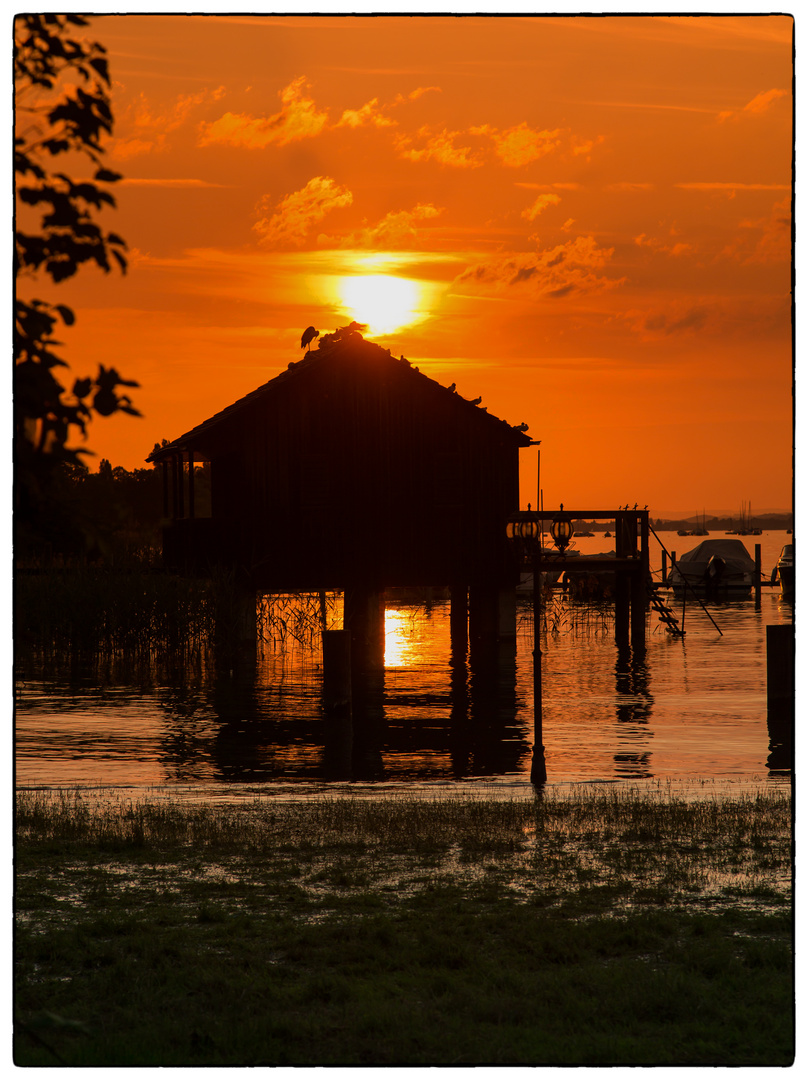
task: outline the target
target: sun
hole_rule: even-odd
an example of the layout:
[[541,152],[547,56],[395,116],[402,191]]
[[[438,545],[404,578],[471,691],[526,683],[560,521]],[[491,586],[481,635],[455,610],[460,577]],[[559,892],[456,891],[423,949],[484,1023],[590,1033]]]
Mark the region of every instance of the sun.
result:
[[340,292],[342,301],[355,321],[367,324],[369,337],[388,334],[425,318],[426,314],[421,308],[421,291],[417,283],[410,279],[384,274],[347,276],[340,280]]

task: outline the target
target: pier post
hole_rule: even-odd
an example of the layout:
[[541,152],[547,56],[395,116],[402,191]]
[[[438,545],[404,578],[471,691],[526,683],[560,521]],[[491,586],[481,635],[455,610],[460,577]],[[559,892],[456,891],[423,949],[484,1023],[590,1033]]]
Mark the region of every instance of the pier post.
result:
[[257,656],[258,621],[257,612],[257,593],[255,587],[245,578],[238,576],[231,587],[217,589],[214,600],[214,646],[217,668],[232,671],[238,668],[254,672]]
[[754,559],[755,563],[754,580],[754,591],[755,609],[760,611],[761,603],[761,544],[757,543],[755,546],[755,554]]
[[795,632],[793,623],[766,626],[767,672],[767,719],[770,755],[767,764],[771,769],[789,769],[793,768],[795,711]]
[[646,575],[641,564],[631,571],[630,597],[631,646],[634,651],[640,653],[645,650],[647,588],[646,583]]
[[328,723],[326,729],[324,743],[324,766],[326,774],[332,779],[351,779],[353,774],[352,766],[353,748],[351,657],[350,642],[350,630],[328,630],[322,632],[323,662],[323,704]]
[[[615,637],[618,647],[624,647],[629,645],[630,599],[631,584],[628,573],[624,570],[620,569],[615,572]],[[625,558],[629,553],[629,548],[625,517],[621,512],[615,515],[615,554],[617,559]]]
[[384,668],[385,620],[384,594],[380,588],[364,585],[356,585],[345,589],[344,594],[343,628],[350,633],[351,647],[350,645],[351,666],[354,672]]
[[[632,648],[640,654],[645,651],[646,617],[648,602],[647,584],[650,574],[648,516],[647,511],[637,513],[638,522],[634,524],[633,554],[638,555],[639,563],[631,573],[631,636]],[[640,540],[639,553],[636,544],[637,524],[639,524]]]
[[322,632],[323,663],[323,699],[326,712],[332,715],[350,715],[352,694],[351,667],[351,635],[349,630],[330,630]]
[[506,589],[486,583],[480,583],[471,585],[469,592],[469,634],[472,639],[495,641],[506,639],[515,639],[516,631],[516,601],[514,588]]
[[466,655],[468,647],[468,592],[465,583],[456,583],[450,586],[450,633],[452,656]]
[[667,585],[667,552],[663,549],[661,553],[662,564],[661,567],[661,581],[662,585]]

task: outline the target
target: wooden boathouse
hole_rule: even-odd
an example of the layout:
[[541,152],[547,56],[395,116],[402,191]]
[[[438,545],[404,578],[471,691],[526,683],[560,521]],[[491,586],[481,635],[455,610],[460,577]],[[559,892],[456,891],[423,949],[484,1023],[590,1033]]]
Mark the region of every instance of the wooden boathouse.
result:
[[[523,431],[488,413],[485,408],[426,376],[404,358],[363,339],[354,328],[333,333],[285,371],[153,453],[147,459],[164,469],[164,564],[173,570],[203,574],[220,565],[234,570],[247,594],[338,589],[355,598],[366,613],[388,587],[450,586],[454,615],[465,620],[467,600],[471,635],[515,631],[515,616],[510,614],[519,567],[505,527],[519,507],[519,450],[532,442]],[[196,465],[209,462],[211,492],[209,516],[200,516],[195,490]]]

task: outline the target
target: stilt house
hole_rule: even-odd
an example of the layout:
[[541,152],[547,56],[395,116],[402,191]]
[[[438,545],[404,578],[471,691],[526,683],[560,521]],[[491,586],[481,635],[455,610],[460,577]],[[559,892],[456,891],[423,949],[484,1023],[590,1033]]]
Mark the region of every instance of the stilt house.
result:
[[[321,340],[321,345],[282,373],[149,456],[164,471],[164,562],[171,568],[200,573],[217,564],[234,568],[258,590],[273,591],[464,584],[507,589],[516,579],[516,565],[506,537],[506,522],[519,505],[518,450],[531,442],[524,433],[423,374],[416,367],[348,329]],[[210,463],[210,516],[200,517],[195,481],[201,461]]]

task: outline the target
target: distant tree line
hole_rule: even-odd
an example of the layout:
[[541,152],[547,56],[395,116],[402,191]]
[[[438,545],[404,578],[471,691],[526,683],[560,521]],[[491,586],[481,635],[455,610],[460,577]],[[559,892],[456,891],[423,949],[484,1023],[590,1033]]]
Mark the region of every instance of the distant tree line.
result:
[[[136,468],[130,471],[103,458],[96,472],[91,472],[84,462],[63,462],[54,474],[49,516],[38,521],[36,529],[18,529],[15,555],[18,563],[46,563],[53,560],[112,562],[127,557],[137,557],[140,561],[159,562],[161,547],[161,529],[163,522],[163,478],[159,467]],[[197,466],[195,477],[196,502],[200,517],[209,512],[210,486],[208,465]]]

